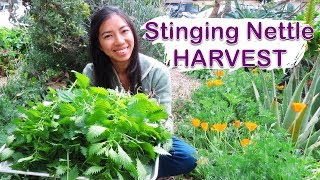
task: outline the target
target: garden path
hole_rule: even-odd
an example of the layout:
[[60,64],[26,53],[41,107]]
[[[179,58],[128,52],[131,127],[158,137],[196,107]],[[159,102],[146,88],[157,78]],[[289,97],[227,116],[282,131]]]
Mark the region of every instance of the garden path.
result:
[[173,102],[180,98],[183,99],[188,99],[190,98],[193,91],[201,85],[201,83],[200,81],[187,76],[182,73],[181,73],[176,69],[170,69],[171,78],[172,90],[172,94]]
[[0,87],[4,86],[5,84],[6,86],[7,78],[7,77],[0,77]]

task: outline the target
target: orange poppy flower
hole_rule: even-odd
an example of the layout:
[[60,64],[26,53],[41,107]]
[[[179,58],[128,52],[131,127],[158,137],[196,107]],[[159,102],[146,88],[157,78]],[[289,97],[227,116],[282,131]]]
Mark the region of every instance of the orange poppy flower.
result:
[[256,76],[258,73],[258,69],[257,68],[253,68],[252,71]]
[[245,122],[245,126],[248,128],[250,132],[254,131],[258,126],[256,123],[250,122]]
[[253,142],[249,139],[245,138],[246,139],[241,140],[241,142],[240,142],[242,147],[246,147],[247,145],[252,143]]
[[241,124],[242,123],[238,120],[235,120],[234,122],[234,126],[237,128],[239,128]]
[[224,75],[224,71],[222,70],[217,70],[219,71],[215,71],[215,74],[219,77],[225,76]]
[[292,103],[292,107],[295,112],[301,112],[306,106],[306,104],[302,103]]
[[222,123],[224,124],[214,124],[211,129],[213,132],[215,130],[219,132],[223,132],[227,126],[227,123]]
[[219,86],[223,85],[223,81],[220,79],[216,79],[218,80],[214,80],[213,83],[215,86]]
[[207,81],[206,84],[210,87],[212,87],[214,85],[213,81]]
[[192,121],[192,126],[195,127],[199,127],[201,123],[201,121],[199,119],[195,118],[193,118]]
[[283,90],[284,89],[284,85],[279,85],[281,86],[277,86],[278,91],[279,90]]
[[201,127],[203,131],[207,131],[208,129],[209,124],[207,122],[203,122],[202,124],[201,122]]

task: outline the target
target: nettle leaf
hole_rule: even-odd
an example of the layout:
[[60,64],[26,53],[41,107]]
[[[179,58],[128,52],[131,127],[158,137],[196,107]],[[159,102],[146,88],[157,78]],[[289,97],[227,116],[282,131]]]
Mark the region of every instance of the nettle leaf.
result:
[[79,175],[78,169],[76,165],[75,167],[73,167],[69,173],[69,175],[68,179],[72,180],[77,178]]
[[120,162],[119,158],[119,154],[118,156],[117,152],[114,151],[112,147],[109,149],[109,154],[108,152],[109,157],[115,162],[118,163]]
[[82,88],[87,88],[89,86],[90,80],[87,76],[78,72],[74,71],[71,72],[74,72],[77,79],[76,83]]
[[38,117],[36,118],[41,117],[41,113],[39,111],[32,109],[31,109],[27,111],[33,115],[31,116]]
[[96,138],[106,131],[108,129],[105,127],[100,126],[92,125],[94,126],[90,126],[87,136],[88,140],[91,141],[95,138]]
[[59,90],[58,88],[57,92],[59,99],[64,102],[73,102],[75,99],[75,95],[71,92],[64,90]]
[[60,115],[66,116],[70,116],[74,114],[76,112],[76,108],[75,108],[70,104],[62,103],[58,105],[60,106],[59,107]]
[[126,167],[133,162],[132,160],[126,152],[124,151],[120,145],[118,145],[118,155],[119,153],[121,164],[122,162],[125,167]]
[[127,111],[129,116],[144,115],[146,115],[148,112],[149,106],[150,108],[149,104],[150,104],[148,100],[146,99],[135,99],[131,101],[130,101],[127,106]]
[[81,146],[80,149],[82,155],[86,157],[87,157],[87,155],[88,149],[85,147]]
[[91,115],[87,118],[87,124],[91,125],[96,123],[97,122],[102,122],[102,121],[107,119],[108,116],[106,112],[101,110],[98,110],[96,111]]
[[15,139],[15,136],[13,135],[11,135],[7,137],[6,140],[6,145],[10,145]]
[[100,172],[105,168],[101,166],[92,166],[90,167],[86,170],[84,174],[88,176],[99,173]]
[[168,114],[165,112],[163,108],[161,108],[151,111],[150,110],[147,116],[148,119],[152,122],[156,122],[162,119],[166,119],[168,118]]
[[59,176],[60,176],[66,173],[68,168],[65,166],[59,165],[61,166],[57,166],[56,169],[56,175]]
[[122,177],[121,172],[120,174],[118,170],[117,173],[117,175],[119,180],[124,180],[123,175]]
[[104,88],[100,87],[90,87],[90,92],[94,94],[100,94],[101,95],[108,96],[109,94],[108,90]]
[[104,154],[106,156],[108,156],[108,147],[104,147],[100,149],[96,154],[99,156],[100,156]]
[[164,149],[158,146],[154,146],[156,147],[153,147],[153,151],[161,155],[166,155],[171,156],[171,154]]
[[146,179],[146,178],[148,174],[146,169],[139,159],[138,158],[136,159],[137,165],[138,179]]
[[155,154],[154,149],[152,144],[148,143],[143,143],[142,146],[143,149],[148,152],[152,159],[155,159]]
[[98,143],[92,144],[89,148],[89,155],[93,155],[98,153],[102,148],[103,146],[106,142],[101,142],[103,143]]
[[94,108],[96,110],[100,110],[107,111],[105,110],[110,109],[111,106],[109,102],[105,100],[99,100],[95,103]]
[[0,160],[3,161],[11,157],[14,152],[12,149],[8,148],[5,148],[1,151],[0,156]]

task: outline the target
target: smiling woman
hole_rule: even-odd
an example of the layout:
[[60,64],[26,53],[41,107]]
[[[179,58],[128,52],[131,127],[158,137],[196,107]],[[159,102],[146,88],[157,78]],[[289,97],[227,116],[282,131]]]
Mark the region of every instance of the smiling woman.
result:
[[[93,63],[88,64],[83,71],[90,79],[91,85],[96,86],[124,91],[134,94],[141,92],[149,95],[149,97],[154,98],[164,107],[169,116],[164,125],[169,131],[173,132],[173,120],[171,114],[171,101],[172,103],[170,74],[168,69],[165,65],[154,59],[139,53],[139,44],[137,34],[132,22],[128,16],[123,12],[116,8],[107,6],[101,9],[92,17],[89,33],[90,37],[90,42],[89,46],[91,59]],[[164,155],[159,156],[159,164],[158,177],[173,176],[188,173],[196,167],[196,160],[193,156],[196,152],[191,146],[179,139],[173,136],[172,141],[172,147],[169,152],[172,156]]]

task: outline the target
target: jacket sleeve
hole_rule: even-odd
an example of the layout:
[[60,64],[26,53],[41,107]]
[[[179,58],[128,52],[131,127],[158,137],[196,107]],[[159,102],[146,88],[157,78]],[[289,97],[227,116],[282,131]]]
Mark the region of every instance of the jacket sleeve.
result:
[[85,68],[84,68],[82,73],[87,76],[90,80],[90,85],[93,86],[96,84],[94,71],[94,67],[92,63],[88,63],[90,64],[87,64]]
[[160,104],[164,106],[166,111],[169,115],[169,117],[165,123],[165,127],[172,133],[173,133],[173,125],[172,108],[172,98],[171,81],[169,69],[164,65],[160,63],[160,66],[156,66],[155,68],[156,68],[153,75],[152,86],[152,90],[154,93],[154,97],[158,100]]

